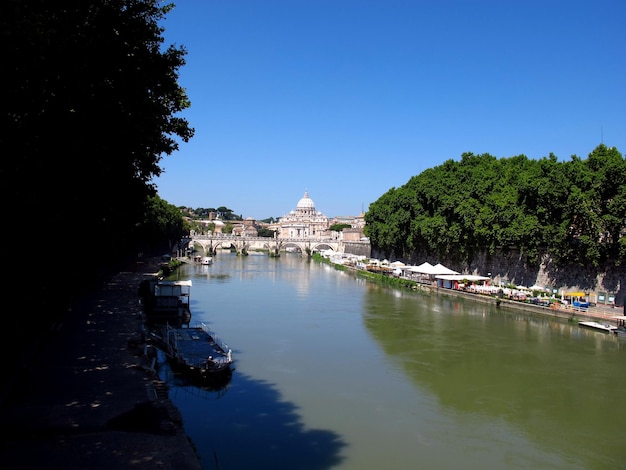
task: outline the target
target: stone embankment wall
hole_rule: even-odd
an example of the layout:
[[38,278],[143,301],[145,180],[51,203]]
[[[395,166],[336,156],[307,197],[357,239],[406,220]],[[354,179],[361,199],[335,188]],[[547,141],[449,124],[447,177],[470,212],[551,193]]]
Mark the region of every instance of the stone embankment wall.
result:
[[346,253],[353,254],[358,256],[362,256],[371,257],[371,246],[369,242],[359,241],[343,241],[343,252]]
[[[626,294],[626,261],[620,266],[582,267],[578,266],[556,267],[549,256],[544,256],[539,266],[528,266],[525,262],[525,257],[516,250],[511,250],[493,255],[482,253],[475,257],[470,265],[456,263],[449,260],[442,260],[427,254],[422,254],[411,260],[398,259],[408,264],[420,264],[427,262],[434,264],[441,263],[454,270],[463,273],[490,276],[494,283],[505,282],[529,287],[535,285],[548,286],[559,291],[581,291],[591,294],[599,295],[605,293],[607,301],[609,296],[614,296],[616,305],[624,305]],[[373,248],[371,257],[379,259],[384,259],[385,255],[378,253]],[[389,262],[397,259],[389,258]]]
[[484,254],[477,258],[471,267],[473,272],[485,273],[492,272],[492,277],[499,276],[515,284],[529,286],[535,285],[549,286],[555,289],[569,291],[581,291],[598,294],[603,293],[614,296],[617,303],[622,306],[626,292],[626,266],[601,266],[597,268],[576,266],[556,267],[549,256],[544,256],[541,263],[538,267],[529,267],[525,265],[524,257],[516,252],[511,252],[507,255],[501,255],[497,257],[489,257]]

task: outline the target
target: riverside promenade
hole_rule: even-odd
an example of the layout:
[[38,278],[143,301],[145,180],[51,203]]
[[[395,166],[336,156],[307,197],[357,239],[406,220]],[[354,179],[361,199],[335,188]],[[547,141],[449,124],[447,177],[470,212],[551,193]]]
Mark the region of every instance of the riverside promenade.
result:
[[[596,305],[584,309],[561,305],[557,308],[552,308],[521,301],[506,299],[500,299],[500,307],[516,310],[520,310],[568,320],[575,319],[578,321],[596,321],[600,323],[608,323],[613,326],[623,325],[626,320],[626,309],[622,306]],[[445,288],[436,288],[429,291],[445,295],[461,296],[479,302],[496,304],[497,300],[495,297],[477,293]]]
[[155,259],[132,267],[131,271],[119,273],[102,288],[74,304],[61,325],[41,344],[37,354],[28,360],[19,377],[4,378],[0,411],[0,418],[4,428],[0,446],[0,460],[4,469],[32,468],[73,470],[78,469],[183,469],[198,470],[202,468],[193,446],[186,435],[180,415],[168,398],[165,386],[151,370],[138,333],[141,322],[141,310],[138,300],[138,288],[141,280],[155,276],[159,268],[159,260]]

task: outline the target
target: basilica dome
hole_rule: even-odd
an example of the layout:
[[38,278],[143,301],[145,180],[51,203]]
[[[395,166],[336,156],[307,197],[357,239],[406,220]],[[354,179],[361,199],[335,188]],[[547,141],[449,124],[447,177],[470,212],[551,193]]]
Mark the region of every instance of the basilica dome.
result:
[[297,203],[296,210],[292,210],[278,221],[279,228],[278,233],[278,238],[289,239],[322,239],[328,236],[328,218],[320,212],[316,210],[314,201],[309,196],[308,191],[304,191],[304,195]]
[[305,191],[303,198],[301,198],[297,204],[297,209],[315,210],[315,206],[314,202],[309,196],[307,191]]

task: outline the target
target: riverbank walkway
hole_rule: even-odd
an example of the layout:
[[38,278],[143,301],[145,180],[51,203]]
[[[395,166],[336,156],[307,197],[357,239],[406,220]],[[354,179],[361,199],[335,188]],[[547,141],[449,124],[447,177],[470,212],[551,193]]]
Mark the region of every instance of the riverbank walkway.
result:
[[[624,325],[626,321],[626,311],[623,306],[596,305],[585,308],[581,308],[555,303],[551,307],[534,304],[526,301],[515,300],[504,298],[499,300],[501,307],[527,311],[533,313],[537,313],[569,320],[574,319],[581,321],[588,320],[592,321],[607,322],[614,326]],[[493,303],[497,303],[498,299],[495,297],[477,293],[445,288],[434,289],[439,293],[463,296],[479,302]]]
[[0,459],[3,468],[61,469],[65,470],[158,469],[201,470],[201,464],[186,434],[180,415],[167,396],[167,389],[151,370],[138,333],[141,320],[141,311],[138,301],[138,288],[141,280],[157,275],[160,259],[135,265],[131,271],[118,274],[100,290],[91,294],[75,304],[58,330],[42,343],[39,352],[30,359],[19,377],[3,378],[3,385],[0,418],[3,425],[3,437],[0,444]]

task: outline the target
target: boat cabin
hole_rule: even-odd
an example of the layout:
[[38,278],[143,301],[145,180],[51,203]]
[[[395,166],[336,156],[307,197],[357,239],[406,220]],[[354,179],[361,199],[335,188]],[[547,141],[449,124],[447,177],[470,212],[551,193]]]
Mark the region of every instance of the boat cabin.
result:
[[167,315],[172,314],[181,315],[189,313],[190,292],[192,284],[192,280],[178,280],[174,281],[160,280],[149,281],[148,285],[140,287],[140,296],[143,302],[145,313],[150,314]]
[[193,257],[194,263],[197,263],[203,265],[211,265],[213,261],[213,258],[209,256],[203,256],[197,255]]

